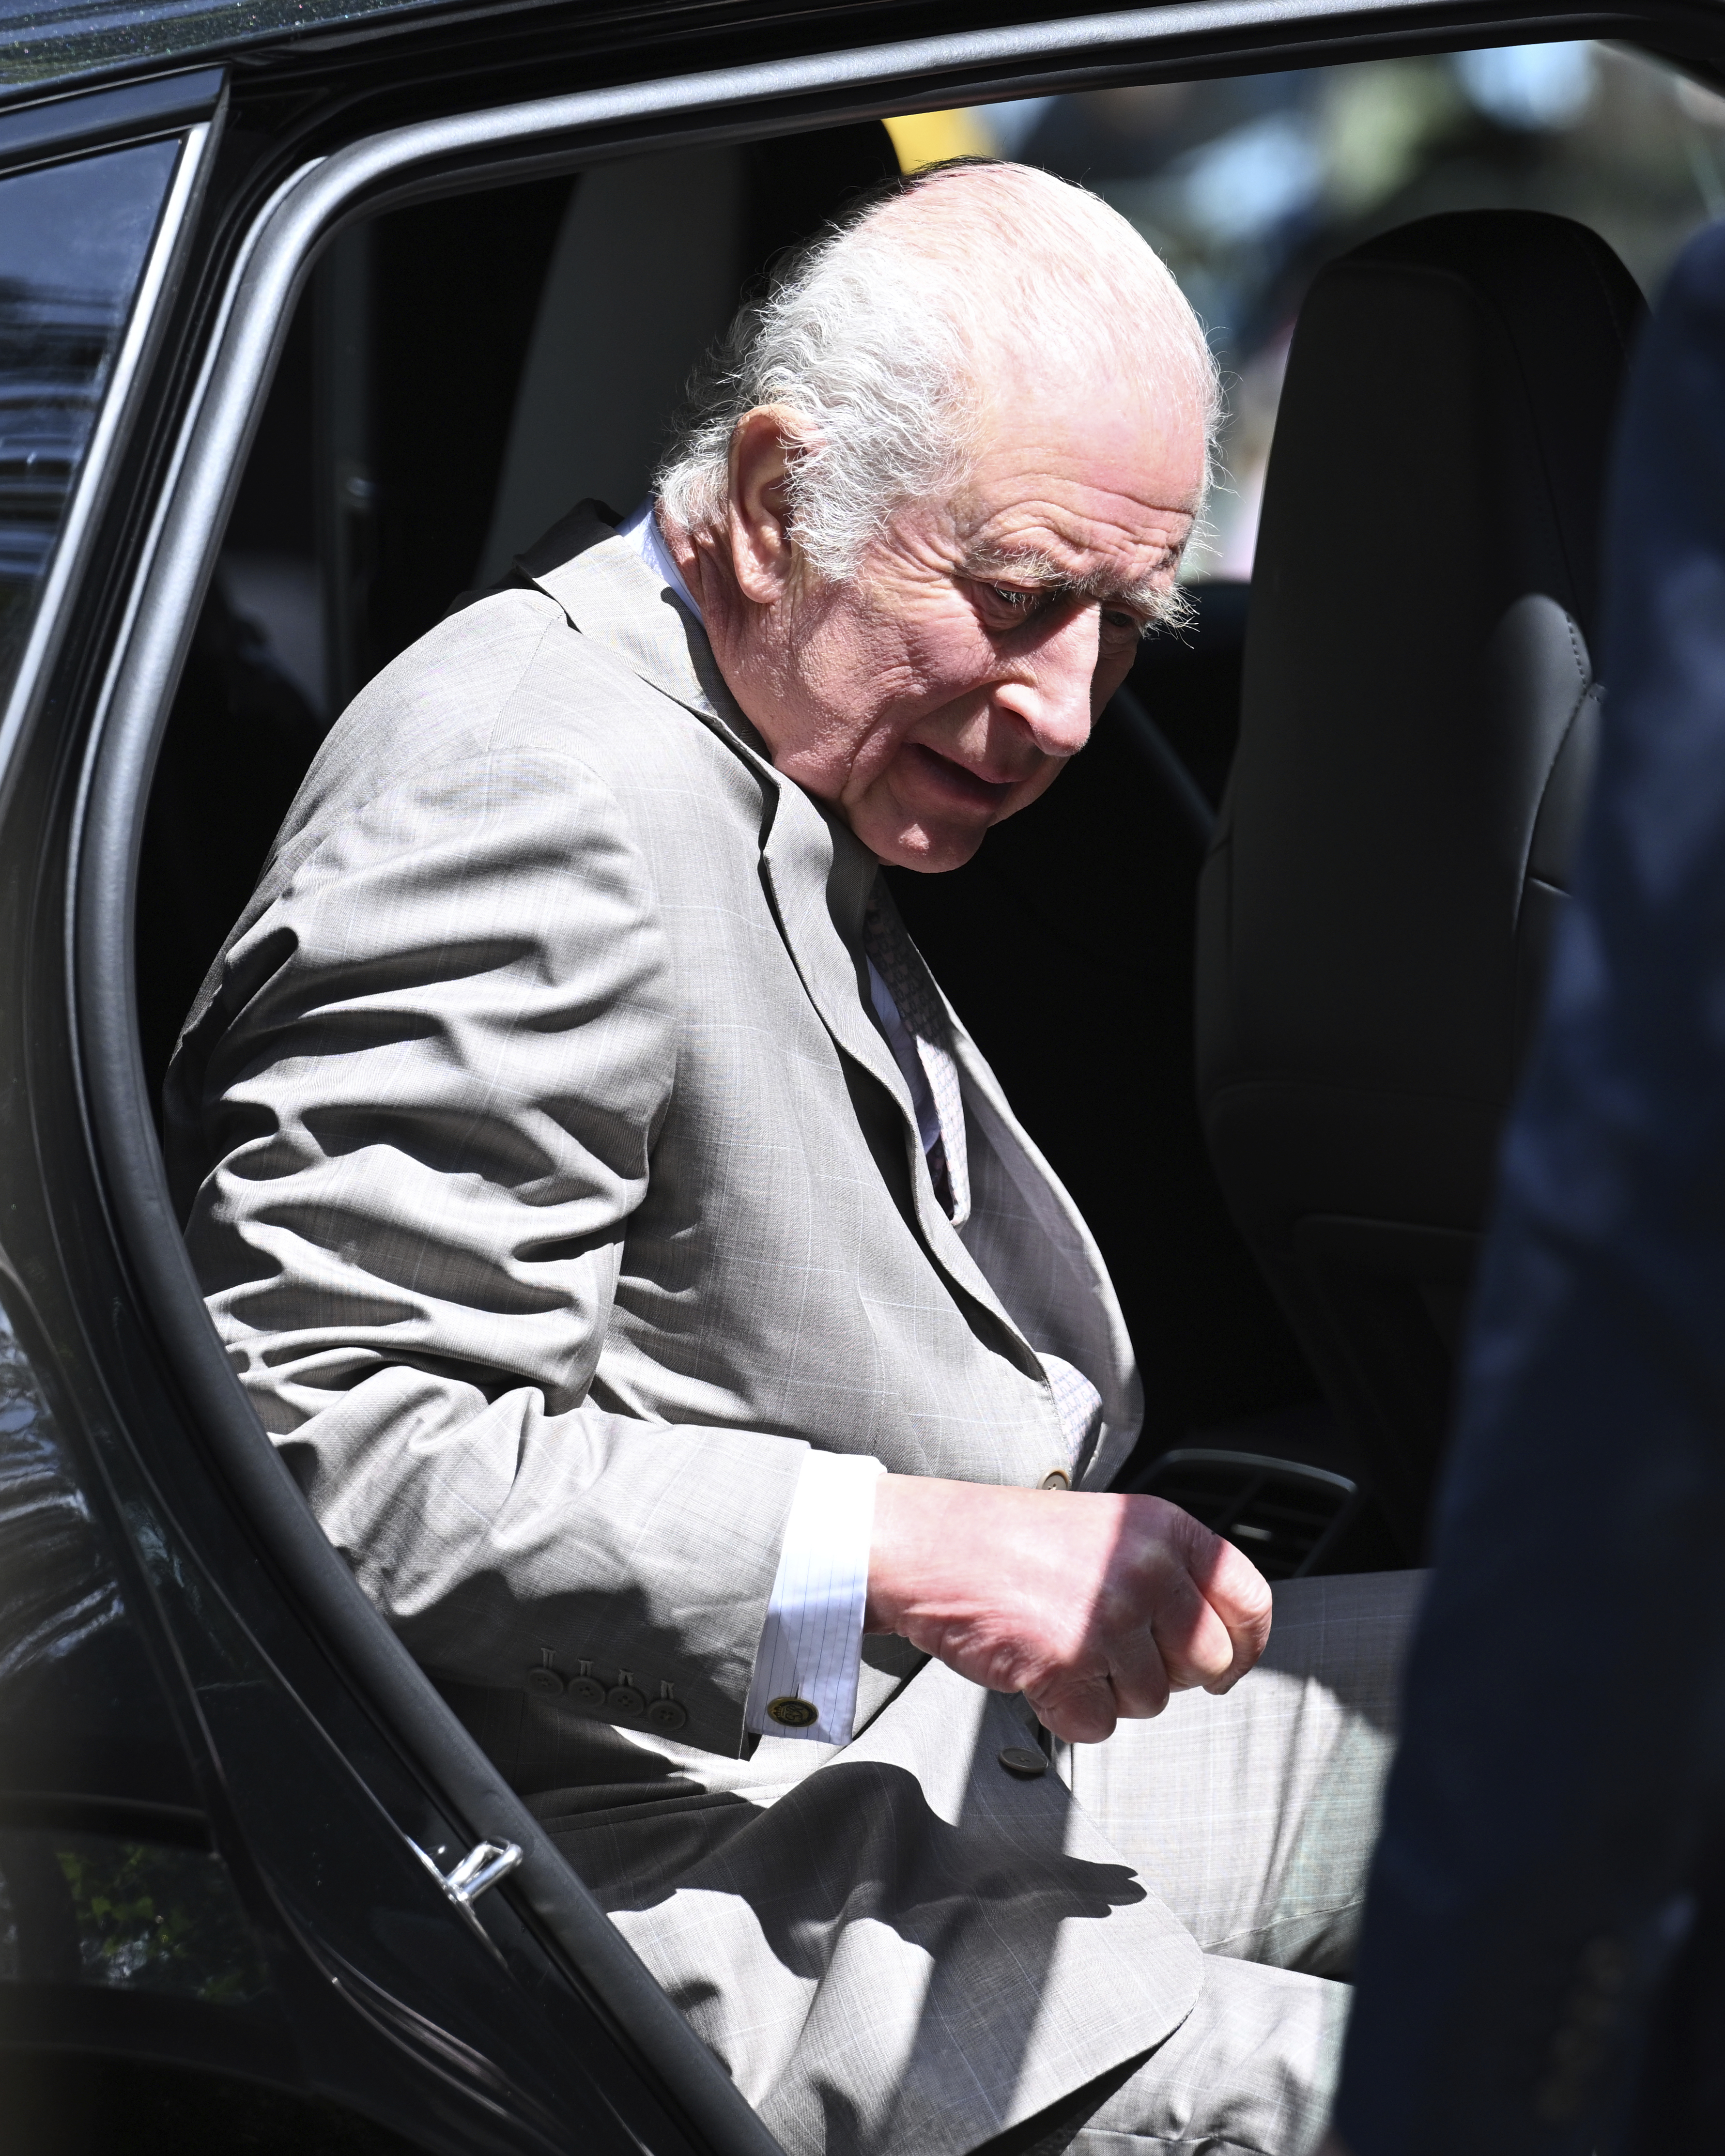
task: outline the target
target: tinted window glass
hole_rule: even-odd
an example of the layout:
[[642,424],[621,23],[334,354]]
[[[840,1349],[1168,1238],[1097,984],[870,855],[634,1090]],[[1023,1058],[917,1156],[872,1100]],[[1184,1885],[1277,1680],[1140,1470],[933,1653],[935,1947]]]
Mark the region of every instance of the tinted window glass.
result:
[[178,151],[178,143],[166,141],[0,178],[0,698],[9,689],[105,390]]
[[[1221,581],[1250,578],[1269,452],[1294,320],[1307,289],[1324,263],[1377,235],[1432,213],[1513,208],[1559,213],[1592,227],[1612,246],[1651,298],[1683,242],[1702,223],[1725,214],[1725,98],[1648,55],[1603,43],[1558,42],[1110,90],[903,117],[887,123],[906,167],[968,152],[1013,157],[1084,183],[1118,208],[1164,257],[1209,329],[1230,386],[1222,460],[1228,480],[1210,501],[1211,545],[1189,552],[1188,573]],[[1363,501],[1356,526],[1361,548],[1373,546],[1374,506]]]

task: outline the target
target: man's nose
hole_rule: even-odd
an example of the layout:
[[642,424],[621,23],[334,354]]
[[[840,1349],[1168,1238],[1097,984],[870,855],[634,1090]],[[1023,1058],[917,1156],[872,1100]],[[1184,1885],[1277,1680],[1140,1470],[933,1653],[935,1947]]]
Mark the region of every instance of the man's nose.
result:
[[1091,688],[1099,654],[1100,608],[1094,605],[1081,608],[1038,644],[1021,676],[999,685],[996,703],[1021,719],[1035,746],[1046,756],[1065,758],[1077,752],[1086,742],[1091,726]]

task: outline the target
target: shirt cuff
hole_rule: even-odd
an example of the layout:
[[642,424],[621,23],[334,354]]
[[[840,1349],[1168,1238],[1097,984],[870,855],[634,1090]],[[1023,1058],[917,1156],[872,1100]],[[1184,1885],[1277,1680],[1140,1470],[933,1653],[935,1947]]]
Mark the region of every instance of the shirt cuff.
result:
[[[746,1727],[755,1733],[843,1745],[853,1734],[867,1585],[876,1478],[886,1471],[873,1457],[810,1450],[802,1467],[789,1512],[745,1712]],[[782,1717],[768,1712],[774,1704],[792,1709]]]

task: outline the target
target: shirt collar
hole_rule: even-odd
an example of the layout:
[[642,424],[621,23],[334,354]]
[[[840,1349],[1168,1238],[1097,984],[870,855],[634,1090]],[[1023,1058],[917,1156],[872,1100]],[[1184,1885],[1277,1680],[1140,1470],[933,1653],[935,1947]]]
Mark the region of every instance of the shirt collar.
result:
[[516,568],[558,604],[576,629],[616,653],[644,680],[706,717],[770,766],[764,744],[732,700],[715,662],[698,613],[646,560],[638,543],[624,541],[608,513],[591,501],[583,503],[517,558]]
[[656,514],[656,498],[649,495],[618,529],[617,538],[630,545],[645,563],[704,625],[704,617],[662,536]]

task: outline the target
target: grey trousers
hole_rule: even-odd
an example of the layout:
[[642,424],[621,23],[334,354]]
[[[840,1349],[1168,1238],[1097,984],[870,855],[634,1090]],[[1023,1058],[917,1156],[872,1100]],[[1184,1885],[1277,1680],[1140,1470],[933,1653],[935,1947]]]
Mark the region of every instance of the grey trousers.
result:
[[[1205,1953],[1204,1988],[1188,2020],[1141,2062],[1010,2130],[988,2156],[1307,2156],[1322,2138],[1348,2002],[1348,1972],[1390,1751],[1399,1661],[1420,1575],[1380,1574],[1293,1583],[1278,1589],[1273,1634],[1263,1662],[1224,1698],[1181,1694],[1154,1721],[1123,1722],[1105,1744],[1055,1748],[1055,1768],[1106,1838],[1190,1932]],[[483,1724],[470,1724],[512,1775],[574,1866],[613,1910],[648,1912],[664,1904],[701,1862],[726,1892],[723,1852],[744,1844],[760,1810],[832,1756],[827,1748],[768,1739],[747,1763],[655,1743],[656,1786],[641,1779],[642,1751],[624,1732],[572,1716],[598,1764],[581,1786],[548,1786],[551,1774]],[[552,1763],[566,1775],[572,1738],[563,1731]],[[778,1951],[762,1940],[762,1969],[777,1968]],[[750,1889],[762,1907],[773,1895],[757,1879]],[[791,1772],[781,1787],[772,1787],[774,1764]]]
[[1099,1826],[1192,1933],[1206,1954],[1204,1988],[1189,2019],[1118,2086],[1070,2109],[1032,2143],[1040,2156],[1136,2156],[1173,2150],[1194,2156],[1311,2156],[1327,2125],[1350,1994],[1343,1981],[1350,1966],[1391,1751],[1400,1660],[1424,1574],[1393,1573],[1293,1582],[1277,1588],[1272,1639],[1261,1665],[1223,1699],[1180,1694],[1155,1721],[1123,1723],[1104,1745],[1056,1748],[1056,1766]]

